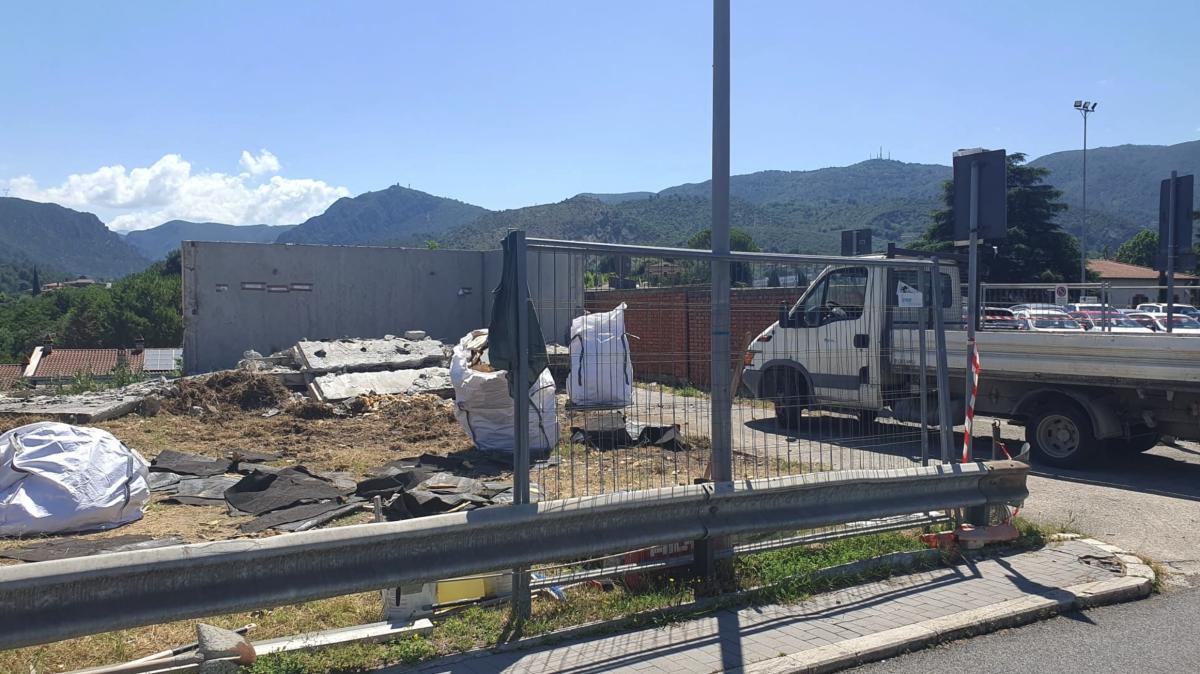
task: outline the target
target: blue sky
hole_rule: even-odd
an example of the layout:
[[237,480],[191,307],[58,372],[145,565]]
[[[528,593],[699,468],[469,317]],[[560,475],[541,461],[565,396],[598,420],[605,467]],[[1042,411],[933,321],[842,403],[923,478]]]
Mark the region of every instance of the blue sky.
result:
[[[59,201],[98,214],[116,228],[144,227],[169,217],[280,224],[319,211],[335,197],[399,184],[497,209],[554,201],[585,191],[653,190],[709,176],[711,8],[708,2],[240,2],[212,0],[204,2],[8,2],[0,39],[0,193]],[[896,160],[946,163],[957,146],[988,146],[1037,155],[1080,146],[1081,125],[1070,101],[1083,97],[1101,102],[1089,126],[1091,146],[1130,143],[1169,144],[1200,138],[1200,53],[1193,47],[1200,2],[817,3],[738,1],[733,8],[732,163],[735,174],[765,169],[809,169],[859,162],[882,146]]]

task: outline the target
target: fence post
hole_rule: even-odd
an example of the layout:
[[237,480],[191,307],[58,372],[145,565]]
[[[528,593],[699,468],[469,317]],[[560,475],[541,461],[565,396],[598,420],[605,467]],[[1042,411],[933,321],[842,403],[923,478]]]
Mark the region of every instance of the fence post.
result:
[[[524,231],[514,231],[509,234],[508,254],[513,255],[512,304],[510,308],[516,354],[513,375],[514,421],[513,483],[513,506],[529,504],[530,495],[529,394],[529,360],[527,258],[526,240]],[[513,570],[512,587],[512,610],[517,622],[529,618],[531,607],[528,567],[519,567]]]
[[918,285],[922,300],[918,327],[919,341],[920,420],[921,436],[920,440],[921,462],[923,466],[928,465],[929,457],[928,396],[927,359],[927,346],[926,331],[928,327],[928,317],[929,307],[932,302],[925,273],[918,272]]
[[[719,490],[728,487],[732,479],[732,365],[730,342],[730,285],[731,263],[726,257],[730,251],[729,207],[730,153],[729,119],[730,105],[730,0],[713,0],[712,188],[711,267],[710,356],[711,408],[710,412],[711,440],[710,468],[712,480]],[[713,588],[718,570],[714,555],[725,543],[721,540],[704,539],[694,542],[694,556],[697,575],[702,573],[710,583],[702,592]]]
[[942,463],[948,463],[950,459],[950,452],[953,445],[953,424],[950,408],[950,389],[948,377],[948,367],[945,337],[945,331],[941,287],[941,275],[938,257],[932,256],[931,278],[935,323],[936,363],[936,372],[938,396],[938,407],[941,448],[940,455]]

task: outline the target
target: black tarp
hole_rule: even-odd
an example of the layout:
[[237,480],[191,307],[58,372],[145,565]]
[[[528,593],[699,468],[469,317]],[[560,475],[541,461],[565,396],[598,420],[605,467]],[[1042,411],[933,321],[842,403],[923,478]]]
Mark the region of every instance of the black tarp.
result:
[[291,530],[288,526],[294,524],[296,529],[307,522],[312,522],[312,526],[316,526],[332,519],[340,514],[347,514],[357,509],[364,499],[353,498],[345,501],[334,500],[291,507],[267,513],[239,525],[239,530],[245,533],[254,533],[273,528]]
[[132,534],[98,539],[68,538],[53,539],[16,548],[0,550],[0,556],[27,562],[35,562],[79,557],[102,553],[117,552],[148,549],[183,544],[183,539],[177,536],[155,539],[148,535]]
[[[488,329],[488,357],[490,365],[497,370],[509,371],[508,381],[510,394],[515,398],[512,372],[515,368],[518,351],[515,342],[515,317],[512,310],[517,286],[515,259],[509,242],[515,233],[511,233],[502,241],[503,255],[503,265],[500,283],[493,292],[494,297],[491,318]],[[526,346],[529,364],[528,379],[523,388],[526,392],[536,383],[542,371],[548,367],[548,356],[540,324],[532,298],[527,300],[528,311],[526,329]]]
[[209,477],[229,472],[233,464],[232,460],[221,458],[212,458],[199,455],[184,453],[168,449],[162,451],[152,462],[150,470],[202,477]]
[[241,512],[258,515],[300,504],[342,497],[342,491],[332,484],[311,474],[300,465],[272,474],[257,470],[244,477],[225,491],[225,501]]

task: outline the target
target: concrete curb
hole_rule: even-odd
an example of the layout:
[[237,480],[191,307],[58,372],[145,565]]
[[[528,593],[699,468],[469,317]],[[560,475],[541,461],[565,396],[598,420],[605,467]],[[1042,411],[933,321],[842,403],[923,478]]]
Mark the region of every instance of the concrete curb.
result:
[[1069,586],[1042,596],[1027,596],[922,622],[754,663],[731,671],[743,674],[826,673],[888,658],[948,641],[984,634],[1037,621],[1067,611],[1123,602],[1141,598],[1150,594],[1155,577],[1154,571],[1139,558],[1121,549],[1096,540],[1066,534],[1055,540],[1078,540],[1118,559],[1125,574],[1118,578]]

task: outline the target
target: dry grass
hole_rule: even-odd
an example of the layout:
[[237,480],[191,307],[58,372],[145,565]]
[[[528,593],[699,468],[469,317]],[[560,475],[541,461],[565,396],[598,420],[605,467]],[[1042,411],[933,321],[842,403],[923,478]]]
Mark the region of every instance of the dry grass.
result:
[[[314,470],[348,471],[361,478],[368,469],[397,459],[417,457],[424,453],[445,454],[469,450],[473,444],[454,420],[451,403],[434,396],[419,396],[393,404],[378,406],[378,410],[364,415],[321,419],[302,419],[284,413],[265,419],[258,413],[225,408],[217,415],[190,416],[163,412],[153,417],[131,415],[93,425],[106,430],[150,460],[166,448],[213,457],[226,455],[234,448],[278,453],[282,458],[279,465],[302,464]],[[229,516],[224,508],[168,503],[163,496],[153,495],[141,520],[111,531],[80,535],[86,538],[101,538],[130,534],[144,534],[156,537],[178,535],[187,543],[248,536],[239,533],[236,526],[249,518]],[[20,415],[0,416],[0,433],[21,425],[49,419]],[[369,521],[367,514],[340,519],[328,526],[341,526]],[[0,540],[0,549],[23,546],[28,540]]]
[[[240,449],[277,453],[280,465],[302,464],[314,470],[347,471],[360,478],[370,467],[427,453],[444,455],[470,451],[473,444],[454,418],[452,403],[433,396],[371,398],[356,407],[357,415],[324,418],[326,414],[301,410],[270,385],[242,379],[229,383],[231,393],[197,382],[177,404],[169,404],[155,417],[132,415],[98,424],[150,460],[166,449],[216,457]],[[690,484],[706,472],[710,447],[695,411],[687,408],[679,422],[660,412],[663,423],[681,423],[688,449],[673,451],[650,446],[603,451],[563,442],[555,452],[560,464],[536,470],[533,476],[545,499]],[[194,639],[194,621],[182,621],[0,653],[0,672],[54,672],[131,659]],[[377,646],[354,646],[297,656],[298,671],[331,671],[378,666],[494,643],[504,612],[473,610],[444,622],[428,640]],[[369,593],[205,620],[229,628],[257,622],[252,638],[258,640],[380,620],[379,595]],[[583,621],[614,617],[685,601],[689,591],[673,587],[638,593],[604,593],[583,586],[572,590],[572,599],[567,605],[540,598],[535,604],[533,629],[543,631]],[[125,534],[178,535],[187,543],[243,537],[236,528],[245,518],[231,518],[223,508],[174,504],[154,495],[142,520],[112,531],[84,535],[91,539]],[[745,454],[736,460],[753,463],[769,473],[798,472],[805,467],[779,459]],[[0,416],[0,432],[41,419],[28,416]],[[363,512],[328,525],[337,526],[370,521],[370,514]],[[262,407],[277,407],[288,411],[263,418]],[[570,421],[564,413],[559,425],[569,437]],[[29,541],[0,541],[0,548],[23,545]],[[199,417],[185,411],[194,406],[203,408]]]
[[[124,662],[195,640],[195,621],[188,620],[134,629],[116,631],[39,646],[0,652],[0,672],[61,672],[105,664]],[[305,632],[376,622],[382,619],[382,604],[378,593],[371,592],[253,612],[206,618],[203,622],[231,629],[254,623],[256,627],[248,635],[253,641],[294,635]]]

